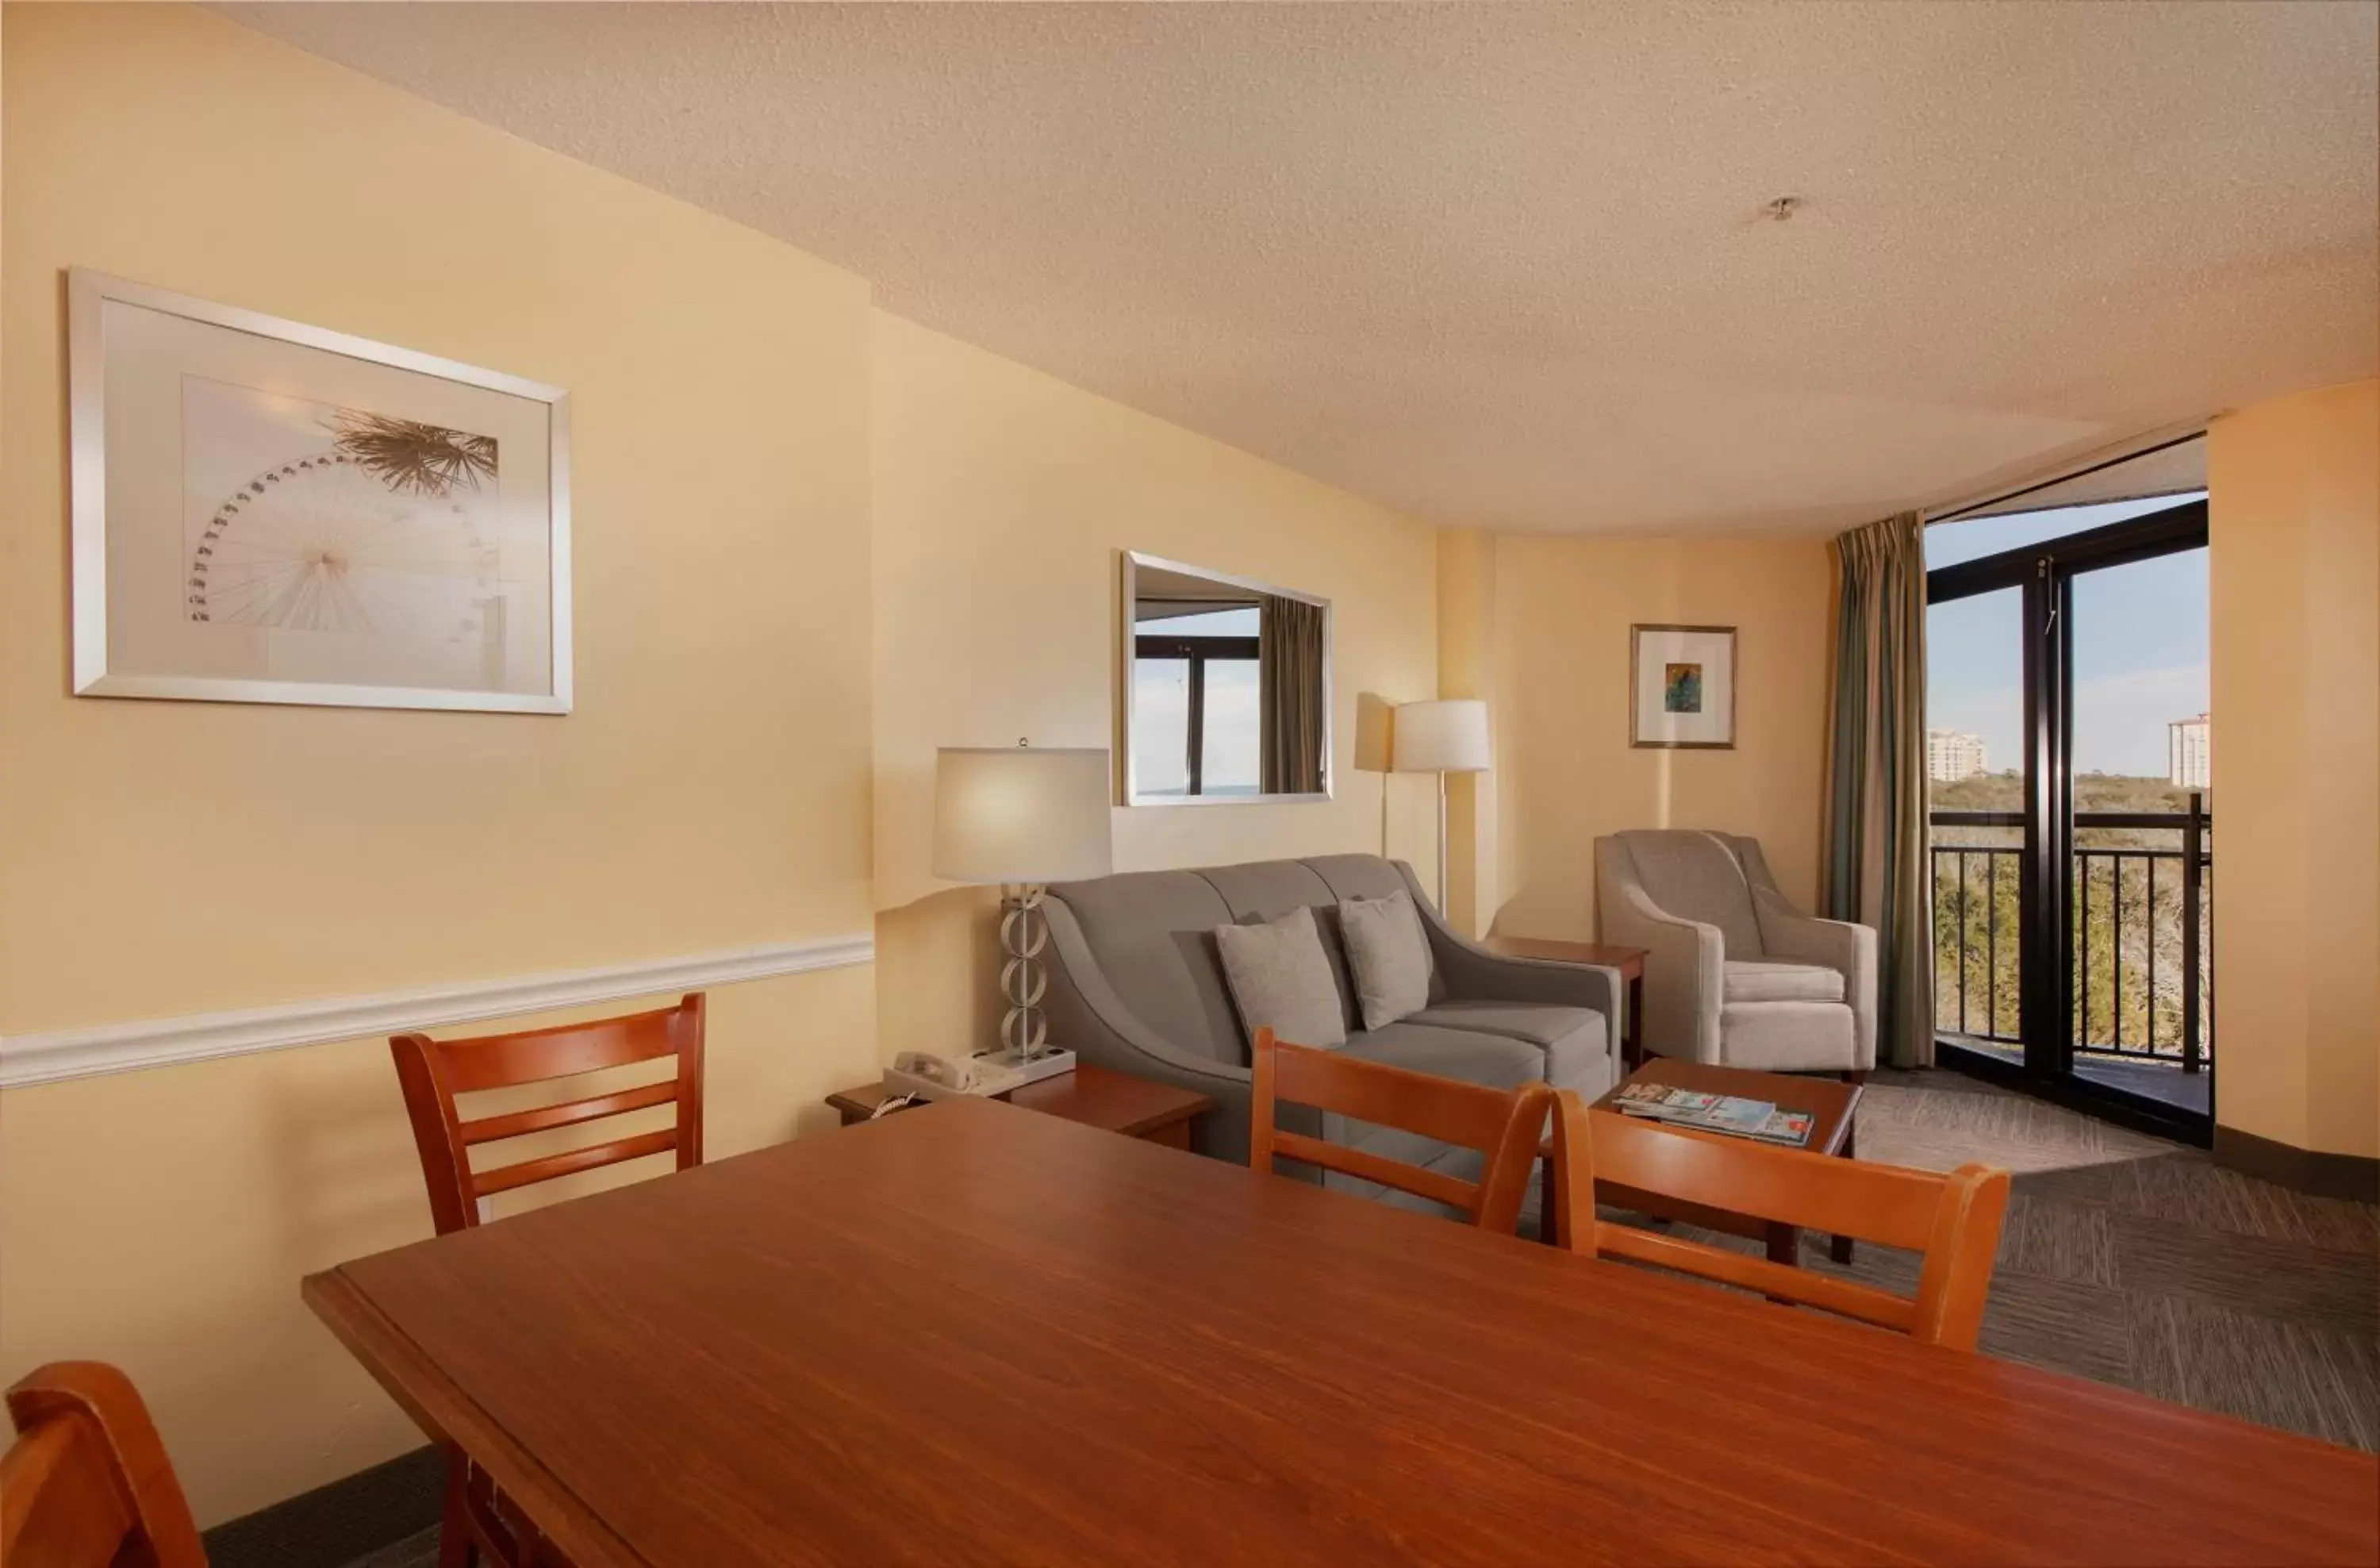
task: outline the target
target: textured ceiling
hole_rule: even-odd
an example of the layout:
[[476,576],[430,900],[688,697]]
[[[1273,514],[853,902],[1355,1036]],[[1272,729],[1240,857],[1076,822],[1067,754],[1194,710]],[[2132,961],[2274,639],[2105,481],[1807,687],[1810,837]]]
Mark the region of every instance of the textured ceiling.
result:
[[[2373,374],[2380,362],[2380,231],[2373,3],[1992,4],[912,6],[266,5],[223,7],[246,24],[527,138],[748,224],[869,277],[885,308],[1433,521],[1561,531],[1830,530],[1901,507],[1973,495],[2082,453],[2268,395]],[[1763,202],[1789,192],[1805,203],[1787,223],[1763,217]]]

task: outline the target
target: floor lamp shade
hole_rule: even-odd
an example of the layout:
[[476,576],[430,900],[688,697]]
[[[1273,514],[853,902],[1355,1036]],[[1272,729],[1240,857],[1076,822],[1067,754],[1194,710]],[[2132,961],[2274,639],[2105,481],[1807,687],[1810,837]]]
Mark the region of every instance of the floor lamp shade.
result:
[[1394,771],[1416,772],[1469,772],[1488,771],[1492,765],[1488,705],[1481,699],[1436,699],[1401,704],[1393,711],[1391,762]]
[[1112,869],[1110,811],[1112,784],[1110,754],[1105,748],[943,748],[938,752],[932,870],[937,877],[954,881],[992,884],[1038,884],[1106,876]]

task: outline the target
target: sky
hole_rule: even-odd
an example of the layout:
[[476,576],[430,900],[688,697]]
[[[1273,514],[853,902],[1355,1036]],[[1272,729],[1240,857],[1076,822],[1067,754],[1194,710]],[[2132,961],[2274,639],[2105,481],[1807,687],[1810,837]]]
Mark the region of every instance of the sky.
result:
[[[1132,742],[1137,787],[1141,794],[1182,794],[1187,790],[1186,737],[1188,698],[1185,662],[1176,660],[1136,660],[1134,666],[1135,707]],[[1208,794],[1256,794],[1259,784],[1259,696],[1256,661],[1208,662],[1203,786]],[[1260,627],[1259,612],[1253,608],[1140,622],[1135,629],[1152,635],[1257,637]]]
[[[2209,711],[2207,552],[2200,549],[2078,576],[2072,601],[2075,692],[2074,765],[2078,771],[2163,777],[2168,773],[2168,723]],[[1928,609],[1928,728],[1967,731],[1981,736],[1993,772],[2020,767],[2022,719],[2018,590],[2011,589]],[[2188,497],[2161,498],[1935,525],[1925,531],[1928,567],[1955,564],[2168,507]]]

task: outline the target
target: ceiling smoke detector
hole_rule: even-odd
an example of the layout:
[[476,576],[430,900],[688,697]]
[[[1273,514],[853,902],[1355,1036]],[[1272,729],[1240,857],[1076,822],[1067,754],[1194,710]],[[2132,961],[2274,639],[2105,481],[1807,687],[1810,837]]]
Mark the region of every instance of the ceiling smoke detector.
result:
[[1778,197],[1765,203],[1762,209],[1765,215],[1773,220],[1780,223],[1790,220],[1804,204],[1804,198],[1789,194]]

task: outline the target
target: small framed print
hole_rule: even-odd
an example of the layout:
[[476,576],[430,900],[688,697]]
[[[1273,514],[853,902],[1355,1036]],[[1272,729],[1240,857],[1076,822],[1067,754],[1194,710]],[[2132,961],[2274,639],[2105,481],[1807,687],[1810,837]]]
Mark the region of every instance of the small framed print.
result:
[[1735,627],[1639,625],[1632,626],[1632,746],[1639,748],[1732,748],[1735,744]]
[[79,268],[68,274],[74,691],[85,696],[565,714],[572,700],[567,399],[561,389],[338,333],[182,296]]

